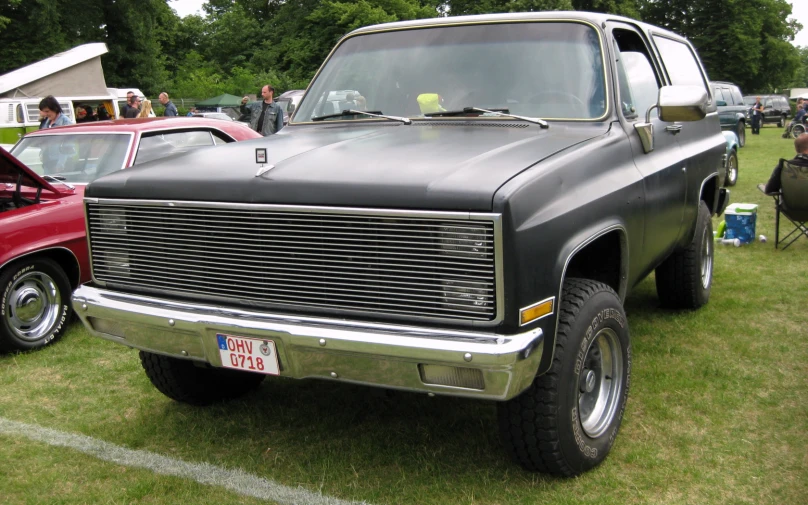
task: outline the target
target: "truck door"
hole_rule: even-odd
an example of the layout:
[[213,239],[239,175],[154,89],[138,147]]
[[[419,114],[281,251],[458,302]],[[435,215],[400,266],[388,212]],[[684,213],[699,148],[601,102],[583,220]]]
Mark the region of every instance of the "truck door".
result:
[[[678,124],[677,140],[682,149],[682,155],[685,162],[683,170],[687,177],[688,197],[684,210],[683,222],[688,225],[681,228],[680,240],[686,243],[692,236],[696,220],[701,193],[701,189],[713,175],[717,178],[726,149],[726,142],[720,131],[719,119],[714,104],[709,103],[707,116],[701,120]],[[709,95],[708,79],[693,49],[686,41],[670,38],[664,35],[653,34],[653,42],[658,50],[669,81],[673,85],[701,86]],[[734,103],[742,103],[741,91],[736,87],[724,91],[725,97],[728,92]],[[716,183],[715,192],[719,191]],[[742,105],[735,108],[742,109]]]
[[618,85],[619,112],[621,116],[621,124],[630,140],[635,164],[643,178],[643,189],[645,197],[644,222],[644,234],[642,250],[642,264],[651,269],[669,253],[676,241],[681,225],[687,182],[681,149],[676,138],[678,131],[674,124],[662,122],[658,117],[656,109],[650,112],[650,122],[653,126],[654,149],[646,154],[634,124],[645,121],[648,109],[656,104],[660,87],[664,81],[644,38],[633,26],[617,22],[609,23]]

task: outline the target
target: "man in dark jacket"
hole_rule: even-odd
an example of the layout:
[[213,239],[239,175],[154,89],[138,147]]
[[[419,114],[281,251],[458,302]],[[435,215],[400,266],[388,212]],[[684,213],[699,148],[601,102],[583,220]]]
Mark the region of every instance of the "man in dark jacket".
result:
[[273,101],[274,89],[271,85],[266,85],[261,89],[261,94],[264,100],[260,102],[247,103],[248,98],[244,97],[240,108],[241,114],[250,114],[250,127],[264,136],[268,136],[276,133],[283,128],[283,111],[281,107]]
[[[808,133],[803,133],[795,139],[794,143],[797,154],[789,163],[800,166],[808,167]],[[781,188],[781,177],[782,165],[778,163],[779,164],[775,167],[769,180],[765,186],[764,191],[766,194],[779,192]]]
[[133,94],[130,98],[126,108],[124,112],[124,118],[138,118],[140,111],[139,107],[140,107],[141,100],[138,96]]
[[165,109],[164,116],[169,117],[178,116],[178,111],[176,106],[171,102],[167,93],[162,91],[159,96],[159,101],[164,105]]

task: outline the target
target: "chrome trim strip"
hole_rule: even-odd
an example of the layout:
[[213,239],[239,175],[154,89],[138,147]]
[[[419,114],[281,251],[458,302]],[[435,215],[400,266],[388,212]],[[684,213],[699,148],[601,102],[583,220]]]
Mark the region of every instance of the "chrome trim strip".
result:
[[[519,310],[519,327],[524,326],[539,320],[543,318],[551,315],[555,313],[557,308],[555,301],[556,297],[552,296],[525,307],[524,307]],[[526,323],[521,323],[522,317],[522,313],[530,309],[547,302],[548,300],[553,302],[552,308],[550,312],[544,315],[530,321]]]
[[[216,333],[226,333],[250,338],[271,339],[276,343],[283,375],[295,378],[338,378],[349,382],[416,391],[503,400],[514,397],[531,384],[541,359],[543,334],[539,327],[514,335],[349,321],[341,319],[287,316],[208,305],[185,303],[151,297],[112,292],[84,284],[73,293],[72,305],[92,335],[128,346],[165,355],[221,366],[216,337]],[[418,369],[418,364],[435,364],[482,370],[486,389],[477,390],[422,383]],[[96,318],[108,321],[122,329],[122,335],[104,333],[94,328],[92,323]]]

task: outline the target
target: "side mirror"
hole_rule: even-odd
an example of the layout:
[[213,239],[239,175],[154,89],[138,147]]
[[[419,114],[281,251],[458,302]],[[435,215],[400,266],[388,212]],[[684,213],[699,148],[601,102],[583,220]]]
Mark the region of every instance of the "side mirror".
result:
[[727,102],[722,100],[716,100],[716,105],[719,106],[727,106]]
[[665,122],[682,122],[697,121],[703,119],[707,114],[708,96],[706,88],[695,86],[678,86],[677,85],[660,87],[658,98],[659,118]]

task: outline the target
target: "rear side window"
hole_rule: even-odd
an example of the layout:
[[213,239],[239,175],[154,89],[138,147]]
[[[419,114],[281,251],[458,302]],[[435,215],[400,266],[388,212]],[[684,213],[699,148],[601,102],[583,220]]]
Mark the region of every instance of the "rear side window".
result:
[[713,91],[714,99],[717,101],[722,101],[727,102],[727,99],[725,98],[721,88],[714,88]]
[[[659,51],[668,74],[673,85],[684,85],[699,86],[707,89],[706,82],[695,56],[689,46],[681,42],[658,36],[654,36],[654,41]],[[724,100],[730,104],[731,100]]]
[[737,86],[731,86],[730,89],[731,94],[735,105],[743,105],[743,99],[742,94],[740,90]]

